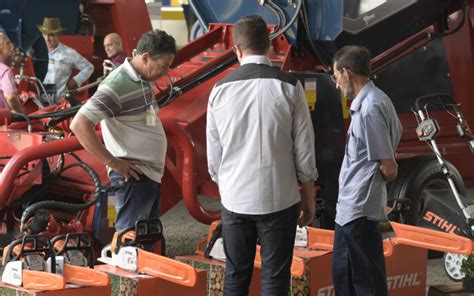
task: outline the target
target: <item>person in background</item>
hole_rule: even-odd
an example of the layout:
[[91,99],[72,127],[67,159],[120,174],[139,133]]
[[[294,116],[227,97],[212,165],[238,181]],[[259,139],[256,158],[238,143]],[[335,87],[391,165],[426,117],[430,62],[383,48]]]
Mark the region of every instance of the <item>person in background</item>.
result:
[[[42,24],[38,26],[39,31],[43,34],[48,50],[49,60],[47,73],[43,82],[47,85],[54,85],[55,91],[54,103],[58,104],[62,96],[69,90],[75,89],[80,86],[90,77],[94,70],[94,68],[92,64],[75,50],[59,42],[59,37],[61,33],[65,28],[61,27],[60,19],[56,18],[45,17]],[[71,77],[72,72],[76,68],[79,72],[73,77]]]
[[9,39],[6,35],[0,33],[0,108],[8,108],[15,112],[24,113],[19,97],[17,93],[16,84],[14,79],[14,75],[12,70],[9,66],[12,61],[14,53],[13,49],[13,45]]
[[370,53],[367,48],[356,46],[347,46],[340,49],[334,56],[333,62],[334,80],[338,89],[340,89],[348,100],[352,100],[350,111],[351,119],[345,153],[339,177],[339,192],[336,210],[333,262],[333,280],[336,296],[383,296],[388,294],[382,239],[382,235],[379,229],[379,221],[387,219],[385,208],[387,204],[387,196],[386,183],[396,179],[398,166],[394,156],[401,137],[402,127],[391,99],[369,79],[370,71]]
[[117,67],[122,64],[127,57],[126,53],[123,50],[122,43],[122,39],[119,34],[115,33],[109,33],[104,39],[104,48],[107,56],[111,61],[112,62],[114,67]]
[[[297,224],[301,210],[300,227],[311,223],[315,215],[314,182],[318,176],[315,158],[314,131],[302,84],[295,78],[272,67],[267,55],[270,47],[270,41],[266,23],[259,15],[243,17],[233,26],[234,48],[241,66],[218,82],[210,94],[207,115],[207,154],[210,177],[218,184],[222,206],[222,231],[226,263],[224,285],[224,295],[248,295],[258,238],[261,246],[260,252],[262,260],[262,280],[261,295],[288,295],[290,280],[290,271]],[[300,196],[298,182],[302,183],[303,191]]]
[[[176,43],[174,38],[163,31],[155,30],[143,34],[137,45],[136,54],[132,59],[128,59],[103,80],[94,94],[81,108],[69,126],[84,148],[107,166],[112,187],[115,193],[117,214],[115,226],[117,231],[133,226],[138,219],[158,218],[160,213],[160,184],[164,171],[167,140],[161,121],[157,115],[158,107],[151,82],[166,74],[170,67],[176,54]],[[104,145],[95,132],[95,124],[101,123]]]

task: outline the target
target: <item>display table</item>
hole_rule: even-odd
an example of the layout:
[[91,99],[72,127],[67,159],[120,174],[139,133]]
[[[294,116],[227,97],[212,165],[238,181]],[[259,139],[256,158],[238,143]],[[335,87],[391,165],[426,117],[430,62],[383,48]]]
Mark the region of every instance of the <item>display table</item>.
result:
[[[425,295],[426,283],[426,275],[427,251],[423,249],[397,244],[390,249],[386,251],[386,257],[387,279],[389,291],[389,295],[394,296],[419,295]],[[300,277],[292,277],[291,282],[291,295],[301,295],[334,296],[334,290],[332,276],[332,252],[327,250],[316,250],[298,247],[294,247],[294,255],[303,259],[305,263],[306,270],[304,276]],[[196,268],[200,268],[208,271],[207,283],[209,296],[215,296],[223,294],[224,273],[225,263],[221,261],[206,258],[201,255],[192,255],[190,256],[182,256],[176,257],[176,260],[189,264]],[[260,295],[261,277],[261,273],[259,268],[255,268],[253,274],[249,295],[254,296]]]
[[107,296],[111,295],[111,286],[91,287],[80,287],[73,285],[67,284],[65,289],[58,290],[52,291],[33,291],[24,289],[20,287],[15,287],[4,283],[0,283],[0,295],[3,296],[67,296],[82,296],[86,295],[103,296]]
[[[206,271],[202,270],[197,270],[197,279],[195,287],[187,287],[158,278],[146,275],[133,273],[114,266],[104,264],[95,266],[95,269],[106,273],[109,275],[113,293],[108,295],[141,296],[162,296],[185,295],[202,296],[206,295]],[[90,294],[91,296],[96,294]]]

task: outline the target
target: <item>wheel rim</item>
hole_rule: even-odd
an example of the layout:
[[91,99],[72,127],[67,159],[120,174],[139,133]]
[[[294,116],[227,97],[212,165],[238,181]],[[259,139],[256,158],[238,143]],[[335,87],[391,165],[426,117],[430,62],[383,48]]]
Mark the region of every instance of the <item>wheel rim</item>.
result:
[[464,274],[461,270],[461,265],[462,261],[467,257],[464,255],[457,254],[451,253],[446,253],[444,256],[444,266],[446,274],[453,280],[456,281],[460,281],[464,278]]

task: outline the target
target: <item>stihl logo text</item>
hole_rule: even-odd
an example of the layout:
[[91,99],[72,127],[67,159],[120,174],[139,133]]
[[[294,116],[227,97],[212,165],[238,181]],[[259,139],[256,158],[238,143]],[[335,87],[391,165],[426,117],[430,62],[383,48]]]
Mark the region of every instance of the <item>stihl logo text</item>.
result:
[[459,229],[455,224],[451,223],[439,216],[430,211],[427,211],[423,217],[423,221],[424,220],[435,225],[442,230],[449,233],[453,234],[456,232],[454,231],[459,231]]
[[[419,286],[421,284],[420,280],[421,276],[421,273],[410,273],[408,274],[404,274],[387,277],[387,282],[388,290],[400,289],[403,288]],[[317,295],[320,296],[335,296],[334,286],[332,284],[331,286],[323,287],[319,289]]]

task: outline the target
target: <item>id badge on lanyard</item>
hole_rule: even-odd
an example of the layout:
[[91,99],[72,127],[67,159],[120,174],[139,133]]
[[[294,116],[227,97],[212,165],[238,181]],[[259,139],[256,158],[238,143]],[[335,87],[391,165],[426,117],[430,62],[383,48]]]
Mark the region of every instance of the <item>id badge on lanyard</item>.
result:
[[146,109],[145,113],[146,115],[146,125],[149,126],[156,126],[156,113],[153,104],[150,104]]

